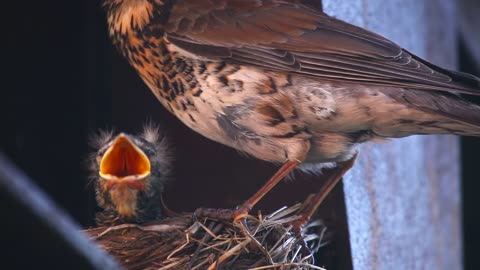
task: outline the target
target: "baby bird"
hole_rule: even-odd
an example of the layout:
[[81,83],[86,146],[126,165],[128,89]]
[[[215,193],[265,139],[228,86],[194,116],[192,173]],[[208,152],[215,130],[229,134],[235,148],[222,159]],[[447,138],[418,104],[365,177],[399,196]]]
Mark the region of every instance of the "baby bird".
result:
[[91,177],[94,182],[97,203],[104,210],[97,214],[96,221],[97,225],[113,225],[121,223],[142,223],[161,218],[162,214],[162,200],[161,196],[165,183],[171,179],[172,163],[171,149],[164,136],[160,134],[159,128],[153,125],[146,125],[142,133],[135,135],[120,133],[116,135],[111,132],[101,132],[93,137],[91,141],[92,146],[95,150],[91,158]]
[[337,166],[337,171],[304,211],[298,224],[305,223],[323,199],[353,164],[359,145],[364,142],[422,134],[452,134],[474,136],[480,136],[480,107],[461,99],[457,94],[480,95],[480,79],[471,75],[443,69],[409,52],[393,42],[377,34],[329,16],[319,9],[305,5],[299,0],[104,0],[110,35],[114,44],[165,107],[187,126],[210,139],[237,149],[254,157],[283,165],[266,183],[263,187],[235,210],[221,210],[196,211],[201,215],[229,219],[243,216],[286,175],[296,168],[317,168],[328,164]]

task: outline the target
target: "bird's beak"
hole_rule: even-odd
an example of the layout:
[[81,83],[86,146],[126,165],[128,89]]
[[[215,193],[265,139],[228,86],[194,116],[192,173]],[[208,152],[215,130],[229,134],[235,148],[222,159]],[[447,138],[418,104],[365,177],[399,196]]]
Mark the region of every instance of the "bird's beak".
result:
[[120,184],[125,184],[131,187],[140,190],[144,190],[145,184],[143,180],[149,176],[151,172],[151,165],[149,159],[144,152],[133,143],[125,134],[122,133],[116,137],[110,148],[106,151],[101,160],[99,174],[106,182],[105,188],[108,190]]

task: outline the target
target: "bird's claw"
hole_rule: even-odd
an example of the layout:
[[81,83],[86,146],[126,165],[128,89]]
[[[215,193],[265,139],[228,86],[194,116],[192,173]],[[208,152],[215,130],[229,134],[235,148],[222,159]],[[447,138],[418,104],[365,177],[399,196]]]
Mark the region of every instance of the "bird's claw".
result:
[[297,241],[300,246],[300,250],[299,252],[303,255],[307,255],[312,254],[312,251],[305,240],[304,235],[304,229],[306,222],[301,218],[296,220],[289,222],[285,224],[285,227],[291,227],[290,231],[291,231],[293,235],[297,240]]

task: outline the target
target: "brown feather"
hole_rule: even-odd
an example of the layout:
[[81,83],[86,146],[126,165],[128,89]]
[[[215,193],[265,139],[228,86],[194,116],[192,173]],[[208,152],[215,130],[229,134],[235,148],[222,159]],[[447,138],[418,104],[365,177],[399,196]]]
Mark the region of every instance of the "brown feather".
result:
[[327,80],[357,82],[380,85],[386,85],[425,90],[450,91],[476,95],[480,95],[480,78],[440,68],[408,52],[392,42],[376,34],[331,17],[318,10],[303,5],[297,1],[272,0],[268,1],[183,0],[177,2],[173,9],[166,29],[169,40],[177,46],[191,53],[204,57],[257,66],[267,69],[290,71]]

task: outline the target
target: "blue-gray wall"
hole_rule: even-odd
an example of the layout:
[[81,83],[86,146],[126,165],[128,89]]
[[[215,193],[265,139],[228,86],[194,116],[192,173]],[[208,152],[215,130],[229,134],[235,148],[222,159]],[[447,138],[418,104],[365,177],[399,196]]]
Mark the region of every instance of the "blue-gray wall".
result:
[[[462,269],[459,149],[459,139],[452,136],[413,136],[408,138],[394,140],[380,145],[367,144],[361,148],[360,157],[355,167],[346,175],[344,182],[350,238],[354,269],[437,269]],[[452,0],[388,0],[323,0],[323,6],[326,13],[381,34],[396,42],[406,49],[439,65],[449,68],[456,68],[456,6]]]

